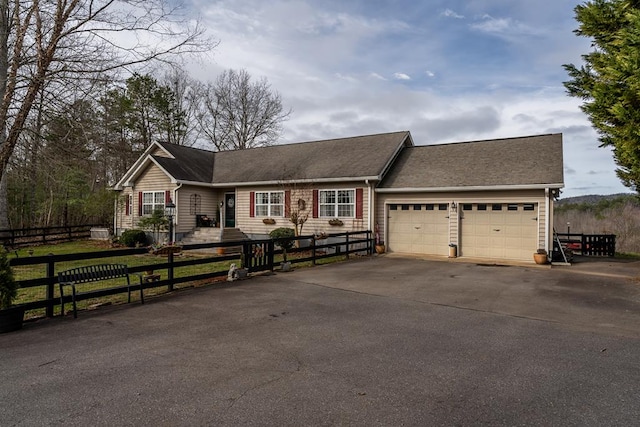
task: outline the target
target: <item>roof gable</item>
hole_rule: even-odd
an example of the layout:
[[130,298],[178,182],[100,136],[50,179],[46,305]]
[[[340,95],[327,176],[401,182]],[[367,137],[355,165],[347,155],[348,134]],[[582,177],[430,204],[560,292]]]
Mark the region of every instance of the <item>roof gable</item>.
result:
[[562,187],[564,182],[563,171],[562,134],[545,135],[425,146],[409,147],[402,152],[381,184],[379,188],[390,189],[414,189],[503,186],[545,186]]

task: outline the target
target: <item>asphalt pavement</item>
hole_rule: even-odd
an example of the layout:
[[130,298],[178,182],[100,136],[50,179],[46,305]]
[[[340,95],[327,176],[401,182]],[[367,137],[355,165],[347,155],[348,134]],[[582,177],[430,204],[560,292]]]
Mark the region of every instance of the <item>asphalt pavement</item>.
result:
[[235,425],[552,425],[572,426],[637,425],[640,415],[640,304],[639,263],[602,261],[601,265],[543,268],[426,260],[384,256],[255,277],[247,280],[184,290],[146,299],[146,304],[133,303],[80,312],[77,321],[70,316],[27,323],[22,331],[0,335],[0,421],[7,426],[62,425],[152,425],[156,426]]

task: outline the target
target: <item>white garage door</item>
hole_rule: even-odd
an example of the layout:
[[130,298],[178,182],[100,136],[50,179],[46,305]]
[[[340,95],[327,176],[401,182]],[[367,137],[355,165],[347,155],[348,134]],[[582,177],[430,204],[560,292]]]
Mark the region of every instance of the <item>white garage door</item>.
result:
[[461,226],[461,240],[459,244],[459,252],[460,256],[522,260],[532,261],[532,254],[536,251],[538,244],[538,223],[537,218],[538,204],[522,203],[507,204],[501,203],[489,204],[462,204]]
[[448,255],[448,234],[449,230],[448,217],[449,204],[426,204],[389,204],[388,209],[388,221],[389,225],[387,245],[390,251],[394,252],[424,254]]

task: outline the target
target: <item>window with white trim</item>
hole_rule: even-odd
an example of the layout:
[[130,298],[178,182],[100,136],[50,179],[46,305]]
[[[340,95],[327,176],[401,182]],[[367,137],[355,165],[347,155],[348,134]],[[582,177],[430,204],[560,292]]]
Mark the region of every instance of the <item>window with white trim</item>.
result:
[[142,215],[152,215],[154,211],[159,210],[164,211],[165,205],[165,191],[154,191],[150,192],[142,192]]
[[342,217],[351,218],[355,217],[355,190],[351,189],[352,190],[319,190],[319,217],[336,218]]
[[274,192],[255,192],[255,216],[274,217],[284,217],[284,191],[276,191]]

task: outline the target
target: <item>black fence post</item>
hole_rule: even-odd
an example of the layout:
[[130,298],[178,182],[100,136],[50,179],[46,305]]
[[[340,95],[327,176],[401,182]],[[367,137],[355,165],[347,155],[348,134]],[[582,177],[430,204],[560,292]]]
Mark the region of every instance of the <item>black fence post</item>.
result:
[[316,240],[315,235],[313,235],[311,240],[312,248],[312,265],[316,266]]
[[273,240],[269,240],[267,244],[267,248],[268,252],[267,259],[269,269],[272,273],[274,270],[274,257],[275,245]]
[[173,291],[174,289],[174,264],[173,266],[174,260],[174,255],[171,251],[168,254],[168,261],[169,265],[168,270],[168,280],[169,282],[168,287],[168,291]]
[[350,252],[349,237],[349,233],[347,230],[345,238],[346,248],[346,259],[348,260],[350,256]]
[[[46,272],[46,276],[49,280],[48,285],[47,283],[46,297],[48,301],[46,309],[46,317],[54,317],[54,303],[53,299],[54,297],[55,275],[55,263],[52,259],[47,263]],[[50,258],[54,256],[53,254],[49,254]]]

